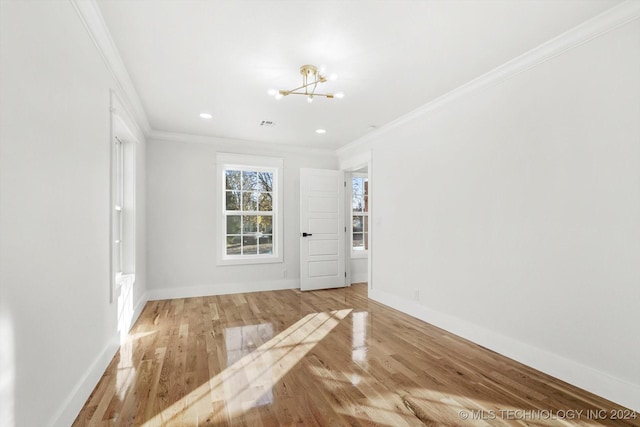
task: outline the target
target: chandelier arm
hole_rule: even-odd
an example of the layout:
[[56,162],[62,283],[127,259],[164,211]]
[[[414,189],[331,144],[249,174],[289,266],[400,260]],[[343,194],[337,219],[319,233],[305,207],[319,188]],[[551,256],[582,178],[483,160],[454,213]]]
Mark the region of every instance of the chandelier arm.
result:
[[295,88],[290,90],[286,90],[286,92],[293,93],[293,92],[298,90],[303,89],[311,85],[316,84],[317,86],[317,80],[316,82],[312,82]]
[[[334,94],[329,94],[313,93],[313,96],[316,97],[322,97],[333,98],[334,96]],[[305,95],[307,96],[311,94],[304,92],[288,92],[289,96],[290,94],[301,95]]]
[[[328,98],[335,98],[335,95],[331,93],[315,93],[319,84],[327,82],[327,79],[325,75],[319,73],[317,67],[310,65],[303,65],[300,69],[302,76],[302,85],[298,87],[288,90],[279,90],[276,95],[276,99],[280,99],[282,96],[286,96],[292,94],[308,96],[308,101],[312,103],[312,98],[316,96]],[[314,81],[309,82],[310,76]],[[341,98],[343,94],[338,97]],[[312,86],[311,90],[308,89]]]

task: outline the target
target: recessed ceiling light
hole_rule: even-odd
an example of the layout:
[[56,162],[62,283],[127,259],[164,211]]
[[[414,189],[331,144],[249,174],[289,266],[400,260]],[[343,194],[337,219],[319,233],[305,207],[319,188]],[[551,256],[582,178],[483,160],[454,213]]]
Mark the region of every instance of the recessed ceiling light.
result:
[[203,112],[202,114],[201,112],[199,116],[204,119],[210,119],[212,118],[212,114]]
[[324,129],[318,129],[317,128],[316,133],[321,134],[327,133],[326,132],[326,130]]

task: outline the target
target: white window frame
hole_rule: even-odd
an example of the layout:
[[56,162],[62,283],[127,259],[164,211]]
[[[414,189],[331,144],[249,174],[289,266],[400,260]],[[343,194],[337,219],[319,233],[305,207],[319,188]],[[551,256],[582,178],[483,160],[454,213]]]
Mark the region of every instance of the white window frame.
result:
[[[217,171],[217,186],[218,192],[217,201],[217,265],[235,265],[277,263],[283,262],[283,189],[283,160],[279,158],[225,153],[217,153],[216,159]],[[227,213],[225,209],[226,196],[225,175],[225,170],[238,170],[264,172],[272,172],[274,176],[272,223],[273,230],[272,235],[272,242],[273,248],[271,254],[244,255],[226,255],[226,227]],[[243,211],[233,211],[234,214],[242,214]]]
[[[368,174],[364,173],[352,173],[350,180],[350,189],[349,193],[350,195],[349,199],[350,213],[350,221],[351,227],[349,235],[351,258],[367,258],[368,256],[369,249],[354,249],[353,244],[353,216],[360,216],[369,218],[369,211],[365,212],[354,212],[353,207],[353,178],[366,178],[368,182]],[[368,228],[365,228],[365,222],[363,217],[363,239],[368,239],[368,235],[370,231]],[[369,225],[370,227],[370,221],[368,221]],[[368,192],[366,196],[369,196]]]
[[136,156],[138,140],[127,123],[128,116],[120,101],[112,91],[111,102],[111,129],[110,152],[111,185],[110,208],[110,243],[111,253],[110,257],[111,269],[111,302],[116,301],[121,294],[123,286],[135,283],[136,251]]

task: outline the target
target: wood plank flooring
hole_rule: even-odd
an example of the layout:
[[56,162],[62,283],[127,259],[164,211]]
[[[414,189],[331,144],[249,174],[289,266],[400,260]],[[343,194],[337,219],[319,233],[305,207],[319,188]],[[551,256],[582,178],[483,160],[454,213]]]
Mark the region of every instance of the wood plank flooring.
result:
[[149,302],[123,345],[111,363],[75,421],[74,426],[388,426],[492,426],[515,425],[548,426],[640,426],[640,415],[371,300],[367,298],[366,283],[342,289],[308,292],[289,290]]

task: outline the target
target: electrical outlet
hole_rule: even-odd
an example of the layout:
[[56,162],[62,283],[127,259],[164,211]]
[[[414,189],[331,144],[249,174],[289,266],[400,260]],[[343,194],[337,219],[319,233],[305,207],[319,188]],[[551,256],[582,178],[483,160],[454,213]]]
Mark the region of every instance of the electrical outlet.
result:
[[420,289],[416,288],[414,290],[414,300],[419,301],[420,299]]
[[287,270],[285,267],[282,271],[282,276],[283,278],[287,278]]

